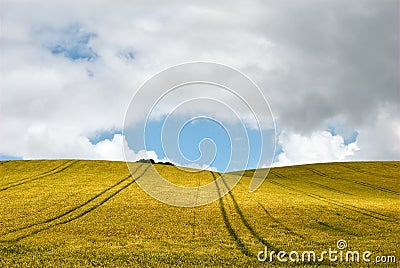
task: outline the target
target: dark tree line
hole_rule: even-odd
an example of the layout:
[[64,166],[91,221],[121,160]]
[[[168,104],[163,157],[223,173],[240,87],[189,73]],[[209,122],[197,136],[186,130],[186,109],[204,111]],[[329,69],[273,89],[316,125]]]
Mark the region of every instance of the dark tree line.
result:
[[158,164],[166,165],[175,166],[173,163],[167,161],[165,162],[156,162],[152,159],[141,159],[136,162],[143,163]]

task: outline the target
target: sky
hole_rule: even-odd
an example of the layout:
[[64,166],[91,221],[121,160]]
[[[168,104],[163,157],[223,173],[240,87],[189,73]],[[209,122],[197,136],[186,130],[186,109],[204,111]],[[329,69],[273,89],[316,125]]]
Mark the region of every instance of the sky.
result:
[[[40,159],[77,158],[82,159],[135,160],[148,157],[161,161],[171,161],[180,165],[221,170],[274,166],[321,162],[375,160],[400,160],[399,71],[399,5],[397,0],[368,0],[234,1],[123,1],[61,1],[41,0],[37,1],[3,0],[0,4],[1,27],[0,32],[0,159]],[[256,84],[269,103],[272,115],[261,114],[274,122],[276,128],[255,128],[248,119],[249,115],[229,94],[213,89],[188,88],[173,99],[173,94],[162,103],[159,111],[147,120],[148,131],[136,137],[124,127],[126,113],[139,121],[148,112],[140,105],[133,107],[131,101],[146,81],[171,66],[196,61],[213,62],[228,66],[243,73]],[[220,106],[210,100],[205,104],[183,105],[184,97],[190,98],[195,90],[212,94],[225,101]],[[141,100],[149,100],[154,92],[145,90]],[[159,130],[165,124],[169,130],[164,138]],[[168,111],[179,106],[178,111],[168,118]],[[250,92],[246,98],[256,100],[258,95]],[[172,131],[183,128],[180,134]]]

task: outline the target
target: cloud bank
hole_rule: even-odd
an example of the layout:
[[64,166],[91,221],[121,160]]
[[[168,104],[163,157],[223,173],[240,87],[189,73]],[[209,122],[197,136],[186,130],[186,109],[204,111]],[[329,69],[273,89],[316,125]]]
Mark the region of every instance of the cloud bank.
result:
[[[223,63],[238,69],[254,80],[267,97],[277,121],[280,151],[276,157],[278,165],[326,161],[367,160],[400,160],[399,75],[399,43],[398,2],[394,0],[328,1],[238,1],[234,3],[219,3],[212,1],[171,1],[167,3],[150,1],[48,1],[17,1],[5,0],[1,5],[2,24],[1,28],[0,133],[0,154],[25,158],[61,158],[68,157],[110,159],[123,159],[121,153],[124,137],[119,134],[110,139],[93,144],[89,139],[99,133],[121,129],[125,112],[133,93],[148,78],[167,67],[183,62],[200,60]],[[355,132],[359,133],[355,140],[346,145],[346,140]],[[131,151],[133,160],[140,156],[140,152]]]

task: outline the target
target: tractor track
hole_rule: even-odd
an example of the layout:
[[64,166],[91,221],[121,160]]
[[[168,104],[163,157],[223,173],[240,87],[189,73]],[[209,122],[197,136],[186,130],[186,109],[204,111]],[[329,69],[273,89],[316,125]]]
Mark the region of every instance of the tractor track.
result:
[[[241,220],[243,224],[248,230],[252,235],[254,237],[261,243],[271,249],[276,250],[278,250],[277,249],[262,237],[253,227],[248,221],[244,215],[240,207],[231,191],[228,193],[233,203],[235,209]],[[228,186],[222,175],[220,173],[216,173],[220,175],[221,179],[225,186],[226,187],[228,188]]]
[[396,177],[384,174],[377,173],[353,167],[349,167],[351,166],[344,164],[340,165],[343,167],[354,171],[360,173],[367,175],[370,175],[379,177],[383,177],[391,179],[398,179],[398,177]]
[[79,160],[70,160],[50,170],[35,176],[31,177],[24,178],[19,180],[2,185],[4,187],[0,189],[0,192],[3,191],[34,181],[38,180],[39,179],[54,175],[66,170],[75,164],[79,162]]
[[[197,214],[196,211],[197,211],[195,207],[193,210],[193,222],[191,223],[190,224],[192,228],[192,238],[194,239],[196,235],[196,223],[197,223],[196,218]],[[199,193],[199,189],[201,185],[200,176],[198,179],[197,193],[196,191],[195,205],[197,205],[198,201]]]
[[7,186],[11,184],[12,184],[29,179],[45,175],[50,173],[56,170],[69,163],[75,161],[73,160],[67,160],[53,168],[49,170],[43,172],[36,175],[29,176],[21,179],[18,179],[14,181],[0,185],[0,187]]
[[350,236],[360,236],[360,235],[354,232],[351,232],[342,228],[335,226],[329,224],[323,221],[319,220],[317,220],[316,223],[321,227],[322,227],[327,230],[327,231],[332,232],[349,235]]
[[[307,238],[295,232],[286,226],[280,221],[278,220],[270,214],[268,210],[258,201],[257,202],[258,206],[266,213],[267,217],[277,224],[278,224],[279,228],[280,228],[286,231],[287,233],[300,238],[304,240],[307,240]],[[283,178],[288,179],[287,177],[278,173],[275,173],[274,175],[279,178]],[[247,191],[247,188],[244,186],[238,183],[236,187],[240,187],[243,188],[244,191]],[[318,242],[312,241],[313,242],[317,244],[318,244]],[[274,248],[275,250],[277,249],[275,248]]]
[[[230,205],[228,201],[228,204],[230,210],[234,209],[239,217],[240,221],[251,235],[255,239],[260,243],[265,246],[272,250],[280,251],[279,250],[258,233],[255,229],[249,222],[246,218],[235,197],[231,191],[229,191],[228,194],[233,204],[233,209]],[[228,217],[223,199],[226,197],[221,197],[219,200],[221,212],[227,229],[229,233],[232,238],[236,243],[237,247],[242,251],[242,253],[249,257],[254,257],[244,243],[232,226]],[[219,194],[220,196],[220,187],[217,182],[217,178],[213,172],[210,172],[212,175]],[[222,174],[217,172],[216,174],[220,176],[223,183],[225,187],[229,187],[228,186]]]
[[383,162],[384,165],[388,167],[395,168],[399,168],[399,164],[393,163],[385,163]]
[[279,228],[283,229],[284,230],[289,234],[296,236],[304,240],[308,240],[305,237],[300,234],[299,234],[292,230],[270,214],[268,210],[259,202],[257,202],[258,204],[263,210],[267,216],[269,218],[274,222],[277,224],[278,224]]
[[[333,210],[329,210],[333,213],[350,221],[356,222],[359,223],[359,219],[356,219],[343,214],[338,213]],[[320,176],[325,177],[331,179],[337,179],[331,177],[324,173],[314,169],[307,169]],[[277,173],[273,174],[279,178],[283,178],[289,180],[295,180],[297,179],[291,179],[281,174]],[[382,228],[371,223],[365,224],[369,226],[372,226],[377,229],[382,230],[384,230]],[[285,188],[291,191],[293,190],[298,191],[297,189],[287,186],[286,186],[282,188]],[[311,182],[300,180],[296,180],[298,181],[313,184],[315,182]],[[310,194],[299,190],[302,194],[306,194],[308,195]],[[335,192],[339,191],[340,190],[335,191],[337,190],[333,188],[331,189]],[[352,195],[354,194],[347,193],[346,194]],[[282,187],[284,185],[278,185]],[[335,202],[332,199],[331,202]],[[340,193],[344,193],[346,192],[342,192]],[[340,178],[336,178],[339,179],[340,181]],[[319,184],[317,183],[315,183],[315,184]],[[323,188],[325,187],[320,187]],[[341,207],[343,206],[338,206]]]
[[289,178],[285,176],[274,171],[270,171],[269,173],[270,173],[281,179],[289,179]]
[[[387,188],[375,185],[369,183],[352,180],[347,179],[343,178],[337,178],[331,177],[326,174],[315,169],[310,168],[306,169],[320,176],[331,179],[336,180],[340,180],[345,181],[350,183],[354,183],[365,187],[380,191],[387,193],[396,195],[400,195],[400,192],[395,191]],[[356,170],[350,168],[351,170],[356,171]]]
[[1,222],[4,223],[5,223],[29,217],[35,214],[36,215],[37,215],[42,212],[60,204],[64,202],[72,197],[77,195],[84,190],[80,190],[80,191],[74,193],[67,196],[66,197],[45,206],[29,212],[30,213],[25,213],[16,217],[3,221]]
[[[306,180],[300,182],[308,183],[307,184],[316,186],[329,191],[337,193],[349,195],[353,195],[353,194],[333,188],[325,185],[310,181],[304,181]],[[300,181],[299,179],[298,181]]]
[[[49,223],[65,216],[92,202],[94,200],[100,197],[119,185],[127,180],[132,176],[130,175],[129,175],[111,186],[108,187],[104,190],[91,197],[91,198],[87,200],[83,203],[76,206],[58,215],[45,220],[22,227],[13,230],[6,233],[5,234],[13,233],[19,231],[27,229],[35,226],[44,224]],[[136,170],[135,172],[141,167],[140,165]]]
[[[293,178],[291,179],[281,174],[274,172],[272,174],[279,178],[283,179],[299,181],[300,182],[306,183],[310,185],[316,186],[323,189],[333,192],[343,194],[349,195],[353,195],[353,194],[343,191],[327,186],[319,183],[305,180],[301,180]],[[327,174],[317,171],[318,170],[307,169],[320,176],[330,178]]]
[[[107,188],[89,199],[83,203],[79,205],[74,207],[63,213],[48,219],[13,230],[6,233],[2,234],[4,236],[13,235],[16,233],[26,232],[27,233],[17,234],[17,238],[6,239],[1,242],[15,242],[34,235],[41,232],[49,229],[53,227],[65,224],[71,222],[80,218],[98,208],[105,203],[122,191],[134,183],[138,179],[144,175],[150,166],[149,164],[141,174],[135,177],[131,174],[119,181],[115,184]],[[135,173],[145,164],[141,164],[136,168]],[[118,189],[117,186],[121,186]],[[75,212],[77,213],[75,216]],[[128,179],[133,178],[130,180]]]
[[217,179],[214,173],[210,171],[214,179],[215,184],[220,198],[218,199],[222,216],[225,226],[229,234],[234,241],[236,245],[236,246],[242,253],[248,257],[252,257],[252,255],[247,247],[237,233],[234,228],[233,228],[228,216],[223,200],[223,196],[221,194],[220,186],[218,185],[217,180]]
[[325,173],[315,169],[311,168],[306,168],[306,170],[310,171],[315,174],[319,175],[319,176],[328,178],[332,179],[336,179],[332,177],[331,177]]
[[370,184],[365,182],[360,182],[354,181],[352,182],[363,186],[366,187],[376,190],[377,190],[387,193],[396,195],[400,195],[400,193],[396,191],[382,187]]
[[268,182],[289,190],[301,193],[312,198],[332,204],[336,206],[344,208],[372,218],[383,221],[388,222],[396,223],[398,224],[399,219],[395,217],[390,216],[374,211],[362,208],[352,205],[345,203],[344,203],[329,199],[325,197],[315,194],[308,193],[298,189],[285,185],[275,181],[269,180]]
[[[275,222],[279,225],[290,234],[292,234],[301,238],[305,240],[307,240],[307,238],[301,235],[296,233],[289,228],[287,227],[281,222],[273,217],[263,205],[259,202],[257,203],[260,205],[267,215],[269,217]],[[359,219],[351,217],[348,215],[343,214],[336,211],[328,208],[327,210],[333,214],[331,215],[337,215],[335,216],[341,217],[349,221],[357,223],[361,223]],[[373,227],[381,231],[385,231],[386,229],[376,225],[376,224],[369,222],[370,223],[361,222],[363,224],[369,227]],[[317,241],[311,241],[317,244],[321,244]],[[351,233],[351,235],[355,235],[357,236],[359,234],[353,233]],[[292,190],[290,189],[286,189],[290,191]],[[318,221],[318,218],[314,220]]]

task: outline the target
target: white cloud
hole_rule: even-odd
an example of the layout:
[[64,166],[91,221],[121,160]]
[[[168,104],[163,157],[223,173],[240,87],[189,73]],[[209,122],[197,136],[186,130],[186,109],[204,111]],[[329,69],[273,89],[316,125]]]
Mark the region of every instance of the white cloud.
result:
[[[49,0],[31,1],[2,1],[0,51],[1,55],[0,104],[0,154],[30,158],[56,158],[69,157],[117,159],[121,157],[117,148],[124,140],[118,136],[94,145],[86,138],[103,130],[120,129],[127,106],[135,90],[152,75],[171,65],[194,60],[214,61],[230,65],[244,72],[259,85],[268,99],[285,135],[279,138],[285,153],[280,155],[279,163],[298,163],[308,161],[327,161],[383,159],[399,159],[399,120],[395,107],[399,105],[398,88],[398,45],[397,0],[383,1],[296,1],[289,4],[284,1],[237,2],[233,3],[168,1],[155,4],[151,1],[53,1]],[[87,34],[95,36],[83,44],[99,57],[90,61],[84,59],[72,60],[65,57],[66,53],[52,54],[48,45],[75,39],[64,34],[72,26],[79,30],[78,42]],[[326,122],[341,118],[347,129],[358,130],[357,151],[353,145],[343,145],[341,134],[330,136],[320,130],[326,129]],[[144,152],[128,152],[131,158],[142,156]],[[216,115],[221,110],[210,107]],[[73,44],[68,43],[67,49],[74,49]]]
[[281,166],[301,164],[326,162],[343,161],[348,157],[354,155],[359,149],[356,141],[347,145],[344,144],[344,139],[342,136],[338,135],[333,136],[330,132],[323,131],[321,132],[313,132],[310,136],[306,136],[299,134],[282,132],[279,138],[279,142],[282,147],[282,152],[278,155],[277,160],[273,165],[276,166]]
[[363,126],[359,130],[359,136],[357,139],[357,143],[360,148],[360,152],[349,158],[352,160],[366,160],[370,159],[377,160],[400,160],[400,119],[397,107],[383,107],[378,113],[375,120],[374,120],[368,125]]
[[208,164],[204,164],[200,165],[196,163],[191,163],[185,166],[187,166],[187,167],[195,169],[205,170],[217,172],[218,171],[215,167],[207,165]]
[[72,136],[68,135],[60,139],[61,133],[54,133],[54,131],[50,131],[44,126],[36,126],[29,129],[25,137],[25,151],[20,152],[24,157],[24,159],[40,159],[44,158],[49,159],[66,158],[89,159],[124,161],[136,161],[143,158],[146,159],[150,158],[159,161],[157,154],[153,151],[149,151],[141,150],[136,152],[129,147],[124,136],[120,134],[114,134],[113,139],[106,139],[94,144],[91,143],[88,138],[81,136]]

